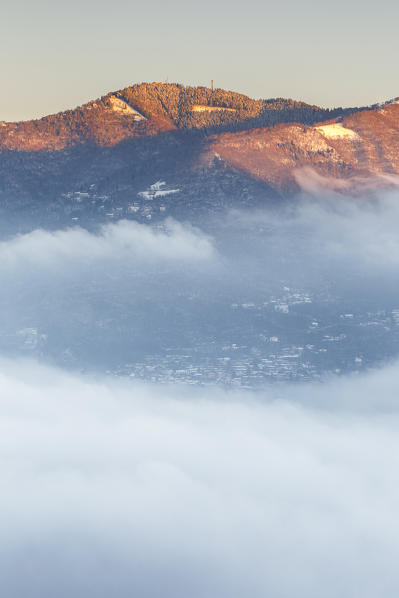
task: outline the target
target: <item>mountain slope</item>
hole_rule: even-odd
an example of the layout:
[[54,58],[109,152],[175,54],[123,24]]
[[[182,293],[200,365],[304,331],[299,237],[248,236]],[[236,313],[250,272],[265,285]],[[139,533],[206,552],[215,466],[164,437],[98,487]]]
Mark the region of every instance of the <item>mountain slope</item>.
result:
[[263,100],[253,100],[241,94],[218,89],[214,90],[203,87],[186,87],[181,85],[152,83],[135,85],[88,103],[81,107],[37,120],[14,123],[0,123],[0,149],[27,151],[49,150],[54,151],[80,144],[93,144],[101,146],[113,146],[127,139],[146,136],[176,129],[209,129],[214,132],[219,129],[233,130],[251,128],[295,120],[306,123],[343,113],[342,109],[332,112],[300,102],[285,99]]
[[234,92],[160,84],[142,84],[113,93],[80,108],[34,121],[15,123],[0,123],[0,229],[22,231],[34,226],[59,226],[78,222],[85,225],[120,217],[155,221],[169,215],[179,219],[224,210],[230,206],[262,206],[265,201],[280,200],[301,190],[320,190],[331,189],[344,193],[361,193],[399,184],[399,104],[397,100],[369,108],[331,112],[289,100],[252,100]]
[[[307,126],[295,123],[235,133],[222,134],[213,137],[209,150],[209,162],[216,153],[227,164],[261,180],[276,188],[294,190],[299,187],[306,187],[306,179],[311,184],[318,184],[340,190],[358,185],[361,189],[371,184],[381,184],[396,183],[395,175],[399,175],[399,102],[395,101],[372,109],[363,110],[344,117]],[[321,178],[310,177],[310,169]]]

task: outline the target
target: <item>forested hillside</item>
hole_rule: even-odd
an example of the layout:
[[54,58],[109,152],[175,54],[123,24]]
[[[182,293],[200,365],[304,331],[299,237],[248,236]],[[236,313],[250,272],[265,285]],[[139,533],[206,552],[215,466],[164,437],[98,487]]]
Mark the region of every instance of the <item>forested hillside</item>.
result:
[[327,110],[301,102],[282,98],[263,100],[255,100],[241,94],[220,89],[213,90],[205,87],[188,87],[178,84],[142,83],[109,94],[80,107],[36,120],[13,123],[0,122],[0,149],[32,151],[43,150],[58,150],[79,144],[93,144],[101,146],[112,146],[130,138],[152,135],[175,129],[203,129],[205,134],[221,131],[239,131],[288,122],[308,124],[346,114],[356,110],[343,109]]

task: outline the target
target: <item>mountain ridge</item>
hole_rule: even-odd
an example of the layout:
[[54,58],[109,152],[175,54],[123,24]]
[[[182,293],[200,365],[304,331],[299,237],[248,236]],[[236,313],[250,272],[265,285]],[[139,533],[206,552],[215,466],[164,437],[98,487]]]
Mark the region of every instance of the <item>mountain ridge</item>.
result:
[[[92,143],[102,146],[112,146],[126,139],[144,136],[175,129],[203,129],[208,131],[227,130],[231,131],[268,126],[282,122],[296,121],[306,123],[346,114],[356,109],[338,109],[331,110],[289,99],[279,98],[256,100],[242,94],[225,90],[166,83],[141,83],[113,92],[72,109],[31,120],[12,122],[2,121],[0,125],[0,149],[23,150],[58,150],[80,143]],[[117,108],[122,103],[126,106],[125,110]],[[142,117],[136,118],[135,113]]]
[[[80,108],[37,120],[0,125],[0,226],[7,227],[7,219],[12,221],[13,230],[21,231],[35,222],[37,226],[100,221],[121,217],[155,221],[169,215],[178,219],[239,206],[261,206],[268,201],[279,201],[303,191],[357,195],[399,186],[399,99],[365,108],[328,111],[289,100],[252,100],[241,94],[206,88],[192,88],[171,84],[142,84],[111,93]],[[163,183],[162,193],[153,193],[154,184]]]

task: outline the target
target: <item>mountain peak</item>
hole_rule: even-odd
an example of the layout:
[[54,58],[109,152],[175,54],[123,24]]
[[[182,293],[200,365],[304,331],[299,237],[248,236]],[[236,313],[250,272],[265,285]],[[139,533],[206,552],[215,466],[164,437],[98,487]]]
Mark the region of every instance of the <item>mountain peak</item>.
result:
[[[180,84],[155,82],[136,84],[121,90],[112,92],[80,107],[34,121],[0,124],[0,151],[52,152],[80,146],[93,147],[117,147],[124,142],[136,140],[133,150],[143,163],[156,157],[184,170],[187,166],[187,155],[191,156],[190,168],[213,168],[217,154],[219,166],[240,172],[275,189],[297,189],[305,184],[311,170],[331,188],[343,190],[348,179],[357,180],[360,187],[372,177],[380,184],[393,180],[399,173],[399,97],[365,109],[343,109],[327,110],[289,99],[280,98],[256,100],[229,90],[184,86]],[[125,155],[123,145],[118,157]],[[145,145],[140,145],[144,139],[149,139]],[[185,160],[184,167],[178,160]]]
[[13,123],[2,123],[0,131],[0,149],[23,150],[58,150],[78,144],[91,143],[102,146],[115,145],[126,139],[150,135],[177,129],[204,129],[208,133],[226,130],[233,131],[268,126],[282,122],[296,121],[308,124],[340,115],[345,111],[329,111],[305,103],[283,98],[255,100],[239,93],[226,90],[186,86],[176,83],[153,82],[136,84],[121,90],[113,92],[79,107],[36,120]]

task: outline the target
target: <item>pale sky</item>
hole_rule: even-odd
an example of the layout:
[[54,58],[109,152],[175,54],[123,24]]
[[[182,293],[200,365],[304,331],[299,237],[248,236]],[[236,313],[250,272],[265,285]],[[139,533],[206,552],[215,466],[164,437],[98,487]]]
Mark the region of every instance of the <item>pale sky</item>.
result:
[[0,120],[28,119],[74,107],[107,93],[141,81],[166,80],[191,85],[209,85],[212,78],[216,86],[241,92],[256,98],[289,97],[328,107],[369,104],[399,96],[399,83],[397,79],[399,3],[389,0],[384,3],[371,0],[302,1],[210,0],[191,2],[172,0],[163,3],[147,0],[139,2],[123,0],[71,0],[63,2],[55,0],[15,0],[3,6],[0,27],[0,58],[2,89],[0,96]]

